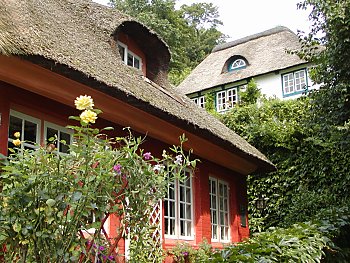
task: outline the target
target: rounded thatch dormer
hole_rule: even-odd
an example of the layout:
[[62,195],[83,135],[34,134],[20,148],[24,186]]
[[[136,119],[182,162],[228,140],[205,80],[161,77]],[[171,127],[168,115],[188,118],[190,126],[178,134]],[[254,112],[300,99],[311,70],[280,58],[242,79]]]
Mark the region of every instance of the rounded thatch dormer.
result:
[[222,73],[225,73],[243,69],[247,67],[249,64],[246,58],[240,55],[233,55],[227,60],[226,61],[222,69]]
[[152,32],[145,26],[135,21],[126,21],[121,23],[112,35],[113,39],[116,43],[116,46],[119,50],[120,58],[128,65],[140,69],[147,78],[161,86],[168,86],[168,73],[170,58],[170,53],[167,46],[158,36],[158,35]]

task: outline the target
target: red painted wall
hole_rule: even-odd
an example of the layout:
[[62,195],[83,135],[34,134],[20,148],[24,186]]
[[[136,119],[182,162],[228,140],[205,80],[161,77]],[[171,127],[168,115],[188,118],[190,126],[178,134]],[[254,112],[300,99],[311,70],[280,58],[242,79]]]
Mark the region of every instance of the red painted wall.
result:
[[[193,178],[193,187],[194,213],[195,235],[194,240],[186,241],[196,247],[204,238],[211,244],[210,204],[209,195],[209,176],[220,179],[228,183],[230,188],[230,224],[231,238],[233,242],[238,242],[249,236],[249,227],[241,227],[240,214],[239,209],[240,205],[247,205],[246,186],[246,179],[243,175],[236,174],[232,171],[215,164],[207,160],[202,159],[194,173]],[[64,126],[68,124],[68,116],[79,114],[74,108],[63,105],[57,102],[2,82],[0,82],[0,111],[2,115],[2,122],[0,128],[0,152],[6,153],[7,144],[8,118],[10,108],[28,115],[60,125]],[[161,157],[162,150],[170,146],[156,139],[146,137],[144,144],[142,146],[146,152],[150,151],[155,156]],[[115,132],[120,136],[124,134],[120,125],[111,123],[105,120],[99,119],[99,127],[113,126],[116,128]],[[178,240],[170,239],[166,239],[163,243],[164,248],[168,249],[174,246]],[[115,217],[109,225],[111,231],[115,234],[118,222]],[[222,247],[222,243],[212,243],[213,246],[218,248]],[[124,247],[120,247],[122,252]],[[170,258],[166,261],[171,262]]]
[[5,156],[7,153],[7,144],[8,132],[9,112],[9,100],[8,89],[6,88],[7,84],[2,82],[0,82],[0,153],[4,154]]
[[139,47],[133,39],[124,33],[123,32],[119,32],[118,35],[118,40],[127,46],[130,51],[142,59],[142,71],[144,75],[145,77],[146,75],[146,67],[147,63],[145,54],[144,53]]

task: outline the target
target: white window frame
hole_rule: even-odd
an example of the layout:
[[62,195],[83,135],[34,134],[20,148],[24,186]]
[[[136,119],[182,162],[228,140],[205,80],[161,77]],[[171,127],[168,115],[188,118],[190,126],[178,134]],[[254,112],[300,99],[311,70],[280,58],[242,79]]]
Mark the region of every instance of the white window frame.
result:
[[[129,50],[127,45],[119,41],[118,40],[117,45],[119,45],[124,48],[124,57],[122,59],[123,63],[127,65],[133,67],[137,69],[142,70],[142,59],[138,56]],[[133,65],[128,65],[128,54],[132,56],[133,58]],[[138,61],[139,59],[139,67],[135,67],[134,65],[134,61],[135,57]],[[119,51],[119,46],[118,47],[118,53]]]
[[[229,184],[226,182],[213,177],[209,177],[209,188],[210,208],[211,230],[211,240],[214,242],[230,242],[231,238],[230,233],[230,191]],[[220,195],[220,184],[226,187],[227,191],[226,193],[226,197]],[[221,217],[222,213],[225,213],[227,217],[227,224],[221,225]],[[227,234],[223,239],[221,236],[222,228],[227,228]],[[212,232],[215,227],[217,236],[215,239]],[[216,215],[216,224],[213,223],[213,216],[214,212]],[[212,192],[212,183],[215,183],[215,193]],[[220,198],[224,199],[223,200],[222,210],[220,204]],[[212,206],[213,200],[215,200],[215,207]],[[226,210],[224,204],[226,200]]]
[[[12,116],[17,118],[22,119],[22,125],[20,133],[21,146],[21,150],[25,147],[31,148],[32,149],[36,149],[38,144],[40,144],[40,140],[41,136],[40,137],[41,127],[41,120],[28,115],[22,113],[11,109],[10,112],[10,117]],[[33,123],[37,125],[36,137],[36,141],[32,143],[36,144],[37,145],[30,144],[24,141],[24,131],[23,133],[24,127],[24,121],[28,121]],[[14,139],[14,134],[8,134],[8,142],[12,143]],[[9,131],[10,126],[8,127],[8,133]],[[9,126],[10,124],[10,118],[9,120]]]
[[241,69],[246,67],[246,61],[245,63],[244,59],[239,58],[239,59],[234,60],[230,65],[229,71]]
[[[177,179],[171,183],[174,187],[174,199],[168,198],[169,194],[170,184],[168,187],[168,192],[163,202],[164,206],[163,212],[164,220],[164,237],[166,238],[173,239],[194,240],[194,210],[193,187],[193,182],[190,170],[186,170],[186,175],[189,177],[185,180],[189,180],[190,184],[189,186],[186,186],[186,182],[182,182]],[[186,211],[185,214],[185,218],[180,218],[180,205],[183,204],[184,206],[189,205],[191,206],[190,211],[191,215],[190,218],[186,218]],[[180,187],[186,188],[190,190],[190,195],[191,201],[188,203],[185,196],[184,201],[180,201]],[[185,232],[188,230],[186,222],[191,224],[190,231],[190,235],[181,235],[181,222],[184,222],[185,226]],[[169,222],[166,230],[165,220],[175,220],[174,234],[166,234],[170,232],[170,226]],[[170,209],[169,202],[173,203],[175,207],[175,216],[171,217],[165,214],[167,210],[169,214]],[[168,204],[168,208],[164,207]],[[185,192],[184,192],[186,197],[186,191]]]
[[56,149],[59,154],[67,154],[59,151],[59,150],[61,142],[60,133],[62,132],[67,134],[70,135],[70,144],[72,144],[73,140],[73,131],[67,128],[47,121],[44,121],[44,141],[46,144],[49,138],[47,138],[47,128],[50,128],[58,131],[57,145],[57,149]]
[[205,108],[205,96],[199,96],[201,97],[193,98],[192,100],[196,105],[202,108]]
[[[218,112],[223,112],[233,108],[236,103],[237,105],[238,101],[238,89],[236,86],[235,88],[231,88],[226,90],[220,91],[216,93],[216,108]],[[232,98],[235,98],[233,101]],[[234,91],[234,95],[233,93]]]
[[[287,74],[282,74],[282,83],[283,95],[286,96],[305,91],[305,90],[307,86],[307,74],[306,69],[303,69],[292,72],[286,73]],[[302,72],[304,76],[300,77],[300,75]]]

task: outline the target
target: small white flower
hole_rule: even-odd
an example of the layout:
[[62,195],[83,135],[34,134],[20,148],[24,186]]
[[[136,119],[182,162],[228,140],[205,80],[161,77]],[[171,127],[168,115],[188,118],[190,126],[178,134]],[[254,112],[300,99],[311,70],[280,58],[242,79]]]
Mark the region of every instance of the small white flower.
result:
[[177,159],[173,162],[177,165],[182,165],[183,160],[182,159],[182,155],[178,155],[174,158]]
[[153,171],[157,171],[158,172],[165,168],[165,166],[164,165],[160,165],[158,164],[153,167]]

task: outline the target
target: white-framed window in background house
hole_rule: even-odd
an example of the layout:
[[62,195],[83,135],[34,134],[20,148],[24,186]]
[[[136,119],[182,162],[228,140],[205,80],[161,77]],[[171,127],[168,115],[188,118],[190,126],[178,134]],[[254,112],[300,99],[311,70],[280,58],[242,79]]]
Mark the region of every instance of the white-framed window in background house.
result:
[[229,215],[229,187],[227,183],[218,179],[210,177],[209,180],[210,209],[211,226],[212,238],[211,236],[212,241],[217,242],[229,242],[230,238]]
[[123,43],[119,41],[118,42],[118,47],[119,53],[124,63],[127,65],[141,70],[142,68],[142,59],[128,49],[128,46]]
[[282,78],[283,94],[284,96],[295,95],[293,94],[304,92],[307,86],[307,74],[306,69],[296,71],[285,74],[282,75]]
[[10,110],[9,126],[8,141],[8,148],[13,148],[14,146],[12,142],[15,138],[13,133],[20,132],[20,138],[19,138],[22,142],[20,146],[23,149],[35,149],[40,142],[40,131],[41,123],[40,119],[35,118],[25,114],[12,110]]
[[[48,144],[54,144],[56,148],[56,151],[60,153],[68,153],[69,149],[69,146],[72,142],[73,131],[61,126],[45,121],[44,126],[44,134],[45,142]],[[53,138],[54,140],[50,139]]]
[[166,238],[185,239],[194,239],[194,225],[193,221],[194,217],[193,208],[193,200],[192,181],[191,172],[186,170],[186,179],[183,181],[175,180],[169,184],[166,196],[164,199],[164,232]]
[[222,112],[231,109],[238,101],[238,99],[237,88],[231,88],[231,89],[220,91],[216,93],[216,108],[218,112]]
[[205,96],[199,96],[201,97],[193,98],[192,100],[196,105],[202,108],[205,108]]

